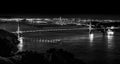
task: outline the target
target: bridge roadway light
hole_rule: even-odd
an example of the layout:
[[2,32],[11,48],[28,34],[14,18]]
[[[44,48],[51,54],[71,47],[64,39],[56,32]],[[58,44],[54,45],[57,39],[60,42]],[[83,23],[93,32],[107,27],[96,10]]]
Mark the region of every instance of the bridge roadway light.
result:
[[111,29],[114,29],[114,26],[111,26]]

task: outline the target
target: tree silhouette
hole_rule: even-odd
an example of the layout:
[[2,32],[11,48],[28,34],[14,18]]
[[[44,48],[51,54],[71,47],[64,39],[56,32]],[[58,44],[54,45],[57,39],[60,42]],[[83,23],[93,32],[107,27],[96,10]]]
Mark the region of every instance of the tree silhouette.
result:
[[4,57],[8,57],[14,55],[14,53],[18,51],[17,44],[18,46],[19,41],[18,41],[16,36],[13,34],[7,31],[0,29],[0,56]]

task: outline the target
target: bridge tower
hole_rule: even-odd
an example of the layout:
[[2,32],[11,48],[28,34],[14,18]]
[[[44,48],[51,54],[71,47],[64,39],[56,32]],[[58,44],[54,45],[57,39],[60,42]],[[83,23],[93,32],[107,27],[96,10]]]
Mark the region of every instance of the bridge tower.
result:
[[23,49],[23,37],[22,37],[19,35],[23,32],[20,31],[20,26],[19,21],[17,21],[18,23],[17,33],[18,37],[17,35],[18,39],[19,43],[20,42],[18,45],[19,52],[20,51],[24,50]]
[[92,32],[92,22],[90,20],[89,27],[89,34],[93,33]]

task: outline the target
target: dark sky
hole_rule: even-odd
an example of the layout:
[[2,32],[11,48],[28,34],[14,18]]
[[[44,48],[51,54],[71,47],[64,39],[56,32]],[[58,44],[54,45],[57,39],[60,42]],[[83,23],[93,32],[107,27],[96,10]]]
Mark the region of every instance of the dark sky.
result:
[[39,7],[40,8],[34,7],[36,8],[9,8],[5,9],[7,8],[1,9],[1,12],[0,13],[7,14],[44,14],[42,15],[46,14],[50,15],[48,14],[52,15],[53,13],[53,15],[57,14],[55,15],[60,14],[60,15],[67,14],[107,14],[105,15],[109,14],[116,15],[118,14],[119,16],[120,12],[119,13],[120,10],[115,8],[116,9],[112,8],[98,8],[100,7],[96,8],[92,7],[91,8],[87,7],[86,8],[84,7],[80,8],[82,7],[78,8],[80,7],[74,7],[76,8],[72,7],[64,8],[66,7],[62,8],[54,8],[50,7],[52,8],[46,7],[41,7],[43,8]]
[[[42,5],[35,6],[33,5],[29,6],[25,6],[13,7],[12,6],[10,7],[6,6],[8,7],[2,7],[0,11],[0,15],[1,17],[6,16],[12,16],[10,17],[17,16],[24,16],[29,17],[31,16],[36,17],[34,16],[39,17],[39,16],[54,17],[58,17],[62,16],[65,17],[63,16],[67,17],[65,16],[69,17],[67,16],[72,17],[87,16],[89,15],[89,17],[94,16],[112,16],[110,17],[117,16],[119,19],[120,14],[119,10],[120,11],[117,7],[105,6],[100,6],[92,5],[92,6],[88,4],[87,6],[82,5],[78,5],[74,6],[75,5],[71,5],[63,4],[65,5],[60,4],[59,6],[49,4],[46,6],[45,7],[43,3]],[[66,5],[68,6],[65,6]]]

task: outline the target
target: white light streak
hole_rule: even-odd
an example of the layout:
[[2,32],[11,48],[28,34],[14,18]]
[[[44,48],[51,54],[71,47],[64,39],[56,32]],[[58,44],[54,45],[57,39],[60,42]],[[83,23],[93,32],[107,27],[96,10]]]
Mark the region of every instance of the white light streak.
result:
[[91,47],[93,42],[94,36],[93,32],[92,34],[89,34],[90,44]]
[[113,46],[113,35],[107,35],[108,41],[108,47],[110,50]]
[[18,45],[18,47],[19,51],[23,51],[23,37],[19,37],[18,39],[20,42]]
[[113,35],[115,33],[109,29],[108,28],[107,34],[109,35]]

